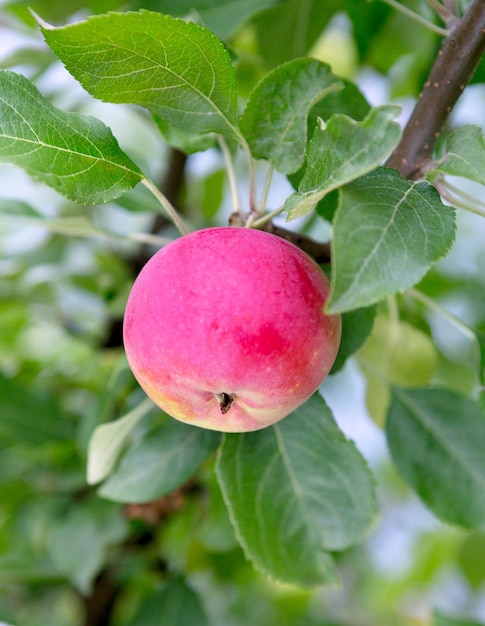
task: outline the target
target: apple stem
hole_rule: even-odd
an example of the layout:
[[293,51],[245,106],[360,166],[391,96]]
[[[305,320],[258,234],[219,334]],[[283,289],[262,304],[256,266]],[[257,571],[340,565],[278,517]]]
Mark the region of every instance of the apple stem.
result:
[[157,187],[152,181],[145,177],[141,182],[147,187],[159,202],[166,212],[181,234],[181,235],[185,235],[189,233],[189,229],[175,208],[168,199]]

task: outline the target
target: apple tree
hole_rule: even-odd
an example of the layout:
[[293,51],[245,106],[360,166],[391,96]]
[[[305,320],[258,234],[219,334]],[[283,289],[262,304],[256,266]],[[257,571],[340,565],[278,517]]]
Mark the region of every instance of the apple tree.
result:
[[[62,4],[47,0],[3,0],[0,11],[0,620],[19,626],[124,626],[369,625],[476,626],[485,622],[485,421],[483,400],[485,332],[483,227],[485,50],[485,6],[481,0],[351,0],[320,2],[313,0],[95,0]],[[151,259],[190,239],[194,251],[172,259],[136,298],[138,333],[125,333],[128,362],[121,333],[127,300],[136,278]],[[219,415],[200,424],[202,405],[186,410],[196,380],[210,375]],[[242,398],[251,417],[269,414],[255,427],[221,426]],[[208,255],[201,232],[217,232],[217,247]],[[311,300],[324,333],[304,306]],[[319,295],[312,294],[311,280],[319,281]]]

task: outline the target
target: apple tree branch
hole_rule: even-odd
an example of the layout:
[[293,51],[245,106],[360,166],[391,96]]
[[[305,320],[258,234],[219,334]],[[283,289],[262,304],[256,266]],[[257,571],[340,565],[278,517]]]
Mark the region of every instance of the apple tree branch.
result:
[[397,169],[405,178],[416,179],[423,175],[430,160],[437,141],[454,106],[467,85],[471,80],[478,64],[485,50],[485,2],[481,0],[473,0],[461,19],[456,21],[449,34],[444,40],[410,118],[404,129],[401,141],[387,162],[387,166]]

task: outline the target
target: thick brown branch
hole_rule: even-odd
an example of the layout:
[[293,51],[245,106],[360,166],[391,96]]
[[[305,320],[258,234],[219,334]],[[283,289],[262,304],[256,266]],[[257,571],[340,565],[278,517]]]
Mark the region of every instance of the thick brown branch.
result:
[[407,178],[414,179],[422,176],[431,157],[434,147],[455,104],[466,86],[470,81],[485,49],[485,2],[481,0],[473,0],[463,17],[457,23],[447,38],[443,42],[416,106],[404,130],[402,140],[386,165],[397,169]]
[[105,569],[99,575],[95,581],[92,593],[87,597],[81,599],[84,606],[84,613],[83,626],[108,626],[111,622],[111,618],[113,609],[121,587],[114,580],[109,569]]

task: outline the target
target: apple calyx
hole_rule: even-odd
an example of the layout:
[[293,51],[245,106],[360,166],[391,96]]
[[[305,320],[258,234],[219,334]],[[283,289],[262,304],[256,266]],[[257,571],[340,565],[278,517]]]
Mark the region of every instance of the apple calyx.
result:
[[216,397],[219,402],[221,412],[224,416],[228,412],[232,405],[234,401],[234,396],[225,392],[220,393],[222,394],[216,394]]

